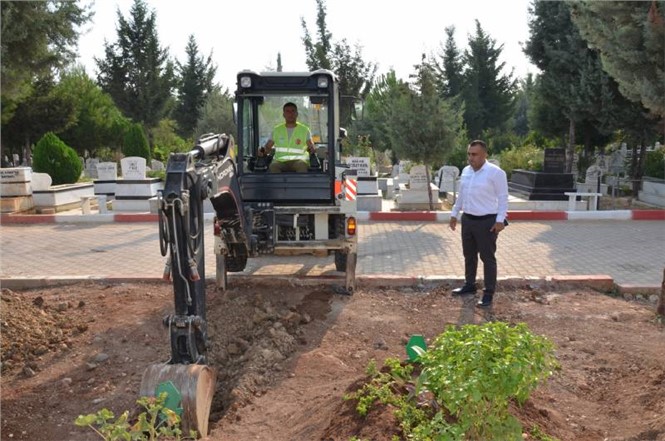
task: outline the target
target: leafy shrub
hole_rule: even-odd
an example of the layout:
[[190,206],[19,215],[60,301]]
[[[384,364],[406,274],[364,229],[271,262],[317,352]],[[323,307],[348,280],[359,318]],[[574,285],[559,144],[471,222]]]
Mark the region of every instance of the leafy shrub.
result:
[[181,419],[179,415],[165,405],[168,394],[164,392],[158,397],[143,397],[137,400],[138,404],[146,410],[139,414],[137,420],[134,424],[130,424],[128,411],[126,411],[116,419],[113,413],[105,408],[93,414],[81,415],[75,420],[75,424],[80,427],[89,427],[105,441],[126,440],[142,440],[173,439],[177,441],[188,439],[194,440],[198,437],[196,431],[192,431],[184,438],[180,427]]
[[142,127],[140,124],[132,124],[125,133],[122,151],[125,156],[136,156],[145,158],[148,163],[151,161],[149,144]]
[[645,159],[645,165],[644,176],[652,177],[654,178],[665,179],[665,147],[661,147],[661,148],[647,153]]
[[48,131],[37,143],[33,153],[33,169],[37,172],[50,174],[53,185],[69,184],[77,182],[81,175],[83,166],[75,150],[68,146],[53,133]]
[[520,147],[514,147],[501,153],[500,158],[501,168],[510,176],[513,170],[518,169],[537,171],[543,170],[544,152],[545,151],[533,145],[525,145]]
[[373,366],[368,370],[371,380],[355,393],[348,394],[345,398],[357,400],[356,410],[364,416],[375,403],[394,406],[396,416],[407,439],[459,441],[474,440],[522,440],[522,426],[508,411],[509,402],[523,404],[538,384],[548,378],[558,366],[552,343],[544,337],[533,335],[523,323],[513,326],[499,322],[480,325],[466,325],[460,328],[449,326],[444,333],[437,337],[430,348],[419,356],[421,372],[415,375],[414,367],[389,358],[385,362],[385,368],[377,372]]
[[167,119],[163,119],[153,131],[154,146],[153,151],[153,158],[166,163],[171,153],[176,152],[185,152],[190,151],[195,142],[189,142],[176,134],[176,125],[175,121]]
[[456,166],[460,170],[461,170],[468,165],[467,156],[467,146],[458,146],[453,149],[446,157],[446,165]]

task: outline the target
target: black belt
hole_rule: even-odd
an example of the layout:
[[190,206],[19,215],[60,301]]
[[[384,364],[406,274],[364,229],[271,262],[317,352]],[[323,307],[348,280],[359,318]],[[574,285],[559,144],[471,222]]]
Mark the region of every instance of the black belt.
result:
[[470,218],[468,219],[477,220],[484,220],[492,218],[496,218],[497,215],[495,214],[489,214],[481,216],[471,215],[472,214],[463,213],[463,216]]

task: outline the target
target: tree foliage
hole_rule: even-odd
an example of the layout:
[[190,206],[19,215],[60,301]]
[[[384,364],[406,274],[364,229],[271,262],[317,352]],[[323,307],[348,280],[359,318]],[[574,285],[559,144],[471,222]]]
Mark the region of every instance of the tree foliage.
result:
[[197,44],[193,35],[190,35],[186,49],[186,64],[176,63],[178,75],[178,82],[177,86],[178,96],[177,104],[173,114],[174,118],[177,122],[179,135],[186,138],[192,136],[202,111],[203,106],[208,96],[212,92],[216,68],[212,61],[212,53],[205,59],[199,53]]
[[167,105],[171,96],[174,78],[172,63],[169,59],[167,50],[162,48],[158,40],[156,24],[156,14],[148,10],[146,3],[142,0],[135,0],[130,10],[129,17],[125,19],[118,8],[117,42],[113,43],[105,43],[105,59],[95,59],[99,70],[98,81],[104,91],[109,94],[123,113],[134,121],[144,124],[148,129],[155,127],[168,110]]
[[436,62],[434,63],[438,86],[442,97],[449,98],[457,97],[462,90],[464,80],[463,71],[464,64],[463,63],[462,54],[458,48],[454,40],[455,28],[454,26],[445,27],[446,39],[443,50],[439,55],[440,63]]
[[91,156],[96,156],[96,152],[102,148],[118,149],[122,144],[122,136],[126,129],[128,121],[114,104],[110,96],[102,91],[92,78],[88,76],[83,68],[79,66],[67,72],[63,75],[56,89],[61,90],[63,95],[70,97],[75,105],[76,122],[60,133],[59,137],[66,143],[76,150],[80,156],[84,156],[86,149]]
[[572,10],[572,19],[584,39],[589,42],[590,46],[599,51],[604,70],[618,82],[621,93],[630,100],[639,103],[661,118],[665,117],[665,1],[614,1],[610,2],[584,1],[568,2]]
[[228,90],[223,90],[216,85],[208,96],[203,106],[201,114],[196,126],[195,135],[197,138],[206,133],[222,133],[231,134],[237,138],[237,128],[233,118],[233,97],[229,94]]
[[479,22],[476,20],[476,34],[469,37],[469,47],[464,54],[464,62],[466,66],[462,91],[462,95],[465,104],[464,119],[470,138],[479,138],[483,131],[489,129],[505,129],[506,124],[512,114],[514,106],[514,92],[517,80],[512,79],[512,74],[506,75],[501,73],[506,63],[498,61],[504,46],[496,46],[496,41],[484,32]]
[[332,70],[338,76],[342,100],[340,112],[340,121],[343,126],[347,126],[351,124],[354,106],[354,100],[365,98],[368,94],[377,70],[376,64],[364,60],[361,47],[357,45],[352,49],[346,39],[334,42],[326,23],[326,12],[324,0],[316,0],[317,6],[317,29],[318,41],[313,41],[304,18],[300,18],[304,34],[302,39],[305,48],[306,62],[309,70],[326,69]]
[[36,172],[45,173],[49,174],[52,179],[53,185],[69,184],[77,182],[81,174],[83,166],[75,151],[68,146],[53,133],[48,132],[38,141],[34,149],[33,168]]
[[80,1],[4,1],[0,2],[1,16],[1,79],[2,123],[8,123],[17,105],[31,94],[34,78],[50,73],[53,68],[63,67],[73,60],[80,27],[90,19],[89,6],[81,6]]
[[31,86],[31,94],[20,103],[16,108],[13,116],[8,123],[2,125],[2,141],[3,147],[8,147],[12,150],[23,150],[23,157],[29,165],[31,147],[34,142],[48,132],[58,133],[72,126],[76,120],[76,103],[72,96],[55,87],[53,78],[49,76],[44,76],[36,79]]
[[142,125],[138,123],[131,124],[125,133],[122,151],[125,156],[131,156],[144,157],[149,164],[151,157],[150,147],[144,131]]

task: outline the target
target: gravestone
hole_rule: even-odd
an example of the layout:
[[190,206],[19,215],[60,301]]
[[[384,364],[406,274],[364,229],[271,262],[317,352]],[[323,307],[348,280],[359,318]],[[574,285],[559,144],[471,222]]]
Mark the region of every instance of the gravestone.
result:
[[95,191],[95,195],[104,196],[109,199],[111,199],[115,197],[117,181],[118,180],[117,173],[117,162],[101,162],[96,165],[98,179],[94,181]]
[[151,170],[156,171],[160,171],[165,170],[165,168],[164,163],[158,160],[153,160],[155,159],[151,160],[151,167],[150,165]]
[[[592,165],[587,168],[585,176],[585,181],[582,183],[577,183],[577,192],[591,192],[589,193],[599,192],[603,194],[608,194],[608,185],[603,183],[602,182],[602,178],[604,174],[603,170],[600,166],[596,165]],[[601,183],[599,188],[599,180]]]
[[456,166],[443,166],[438,170],[436,182],[439,189],[439,196],[448,200],[452,203],[454,203],[456,198],[456,194],[459,188],[458,183],[460,172]]
[[42,191],[47,190],[51,187],[52,183],[52,179],[50,175],[46,173],[32,173],[32,191]]
[[561,148],[554,148],[550,149],[545,149],[543,168],[543,172],[517,169],[512,172],[508,186],[510,194],[523,199],[532,200],[560,201],[568,200],[568,196],[565,195],[566,192],[575,192],[575,182],[573,173],[564,173],[565,167],[565,149]]
[[422,165],[417,165],[410,168],[408,188],[405,184],[400,184],[400,191],[397,197],[397,207],[401,210],[430,210],[430,194],[434,210],[441,209],[442,206],[438,198],[438,194],[439,190],[437,186],[427,181],[426,166]]
[[117,178],[117,163],[113,162],[101,162],[96,164],[97,176],[100,181],[115,181]]
[[34,205],[31,183],[33,174],[31,167],[15,167],[13,168],[0,168],[0,212],[5,213],[10,213],[23,212],[32,209]]
[[113,202],[113,211],[136,212],[156,212],[156,203],[151,203],[151,200],[156,201],[158,192],[163,188],[163,182],[158,178],[146,178],[146,162],[145,158],[139,157],[126,157],[121,160],[121,165],[122,179],[116,180],[115,199]]
[[126,157],[121,160],[121,167],[122,175],[123,179],[128,180],[142,180],[146,178],[146,159],[142,157]]
[[13,165],[16,166],[18,166],[20,159],[19,154],[15,153],[13,154],[12,155],[13,161]]
[[382,203],[382,194],[378,186],[377,174],[371,174],[370,157],[348,157],[346,162],[350,169],[357,171],[357,209],[360,211],[381,211]]
[[85,160],[84,165],[84,175],[88,177],[93,179],[97,179],[98,178],[97,171],[97,166],[100,162],[101,161],[97,158],[89,158]]
[[545,148],[544,153],[543,172],[548,173],[564,173],[565,169],[565,164],[566,160],[565,149],[561,148]]

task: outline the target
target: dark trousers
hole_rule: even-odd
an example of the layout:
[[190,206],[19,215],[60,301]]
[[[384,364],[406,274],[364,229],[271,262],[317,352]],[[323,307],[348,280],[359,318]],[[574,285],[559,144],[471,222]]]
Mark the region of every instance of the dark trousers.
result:
[[496,248],[497,233],[489,231],[495,223],[495,216],[490,216],[485,219],[473,219],[468,215],[464,214],[462,218],[462,239],[463,253],[465,260],[465,284],[471,286],[475,286],[478,263],[478,255],[483,262],[484,276],[484,290],[490,293],[494,293],[496,287],[497,273],[497,264],[495,256]]

